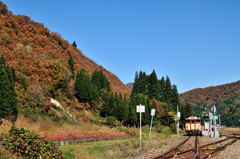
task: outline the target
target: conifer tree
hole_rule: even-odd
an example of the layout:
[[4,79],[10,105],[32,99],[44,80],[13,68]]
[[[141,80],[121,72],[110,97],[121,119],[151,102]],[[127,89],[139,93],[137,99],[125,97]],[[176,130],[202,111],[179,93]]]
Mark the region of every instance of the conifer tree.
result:
[[153,70],[153,72],[149,75],[148,82],[148,88],[149,92],[148,93],[150,98],[155,98],[157,99],[159,95],[159,85],[157,76],[155,72],[155,70]]
[[139,92],[138,86],[139,88],[138,83],[139,76],[137,71],[135,74],[134,82],[133,85],[132,94],[135,94]]
[[0,57],[0,119],[6,118],[4,119],[10,119],[13,123],[16,121],[18,112],[17,105],[17,99],[15,91],[15,84],[11,70],[9,68],[6,63],[4,58],[2,57]]
[[[144,125],[149,124],[150,120],[150,111],[152,107],[152,106],[149,99],[146,95],[140,94],[136,94],[132,96],[131,95],[130,103],[130,107],[135,109],[134,110],[136,113],[136,106],[141,104],[144,105],[145,105],[145,113],[142,114],[142,125]],[[137,115],[138,122],[137,122],[139,126],[139,112]],[[133,111],[132,109],[131,111]]]
[[184,101],[184,102],[180,104],[180,108],[181,116],[180,123],[182,127],[183,125],[186,117],[187,118],[189,117],[192,116],[192,109],[190,103],[188,101]]
[[89,77],[86,72],[82,69],[77,75],[75,85],[74,87],[76,92],[76,97],[77,97],[79,101],[83,102],[87,102],[91,103],[98,100],[99,94],[99,93],[95,85],[92,84],[89,78]]
[[157,99],[162,102],[165,102],[165,80],[163,76],[160,81],[159,79],[159,83],[158,81],[159,85],[159,94]]
[[96,85],[96,86],[99,90],[104,89],[106,89],[108,92],[110,89],[110,84],[106,77],[105,76],[102,71],[94,71],[91,78],[92,83]]
[[76,48],[77,48],[77,45],[75,41],[73,41],[72,45]]
[[143,94],[148,95],[148,77],[145,72],[140,71],[138,76],[138,73],[136,73],[135,78],[134,84],[133,86],[132,95],[139,93]]
[[172,85],[172,93],[171,104],[175,106],[179,105],[179,97],[177,87],[176,85]]
[[69,56],[68,59],[68,63],[71,71],[74,77],[74,64],[75,64],[71,54],[70,52],[68,55]]

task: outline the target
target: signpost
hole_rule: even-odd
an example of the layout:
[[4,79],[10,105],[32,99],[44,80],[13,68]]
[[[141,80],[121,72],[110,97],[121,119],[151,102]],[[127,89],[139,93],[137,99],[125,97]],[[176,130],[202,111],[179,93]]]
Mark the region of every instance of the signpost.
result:
[[142,135],[141,127],[141,123],[142,113],[146,112],[145,111],[145,106],[140,104],[141,105],[137,105],[136,109],[138,114],[139,112],[140,114],[140,148],[141,146],[141,135],[142,137],[141,133]]
[[214,117],[213,115],[214,127],[214,137],[216,137],[216,121],[218,117],[217,115],[216,117],[216,106],[215,105],[212,107],[213,113]]
[[181,112],[180,114],[178,106],[177,104],[177,113],[176,122],[177,132],[178,136],[180,134],[179,131],[179,121],[181,116]]
[[152,115],[151,120],[150,129],[149,136],[149,140],[151,136],[151,131],[152,127],[153,117],[155,114],[155,109],[151,109],[151,117]]

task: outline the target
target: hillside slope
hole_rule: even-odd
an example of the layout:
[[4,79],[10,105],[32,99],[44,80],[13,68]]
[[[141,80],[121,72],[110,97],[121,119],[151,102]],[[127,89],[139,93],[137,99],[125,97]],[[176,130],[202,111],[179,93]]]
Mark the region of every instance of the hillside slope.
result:
[[239,122],[240,116],[240,81],[212,87],[202,88],[196,89],[180,94],[180,100],[182,101],[186,100],[189,101],[195,113],[199,115],[205,108],[209,109],[211,106],[216,105],[218,114],[222,115],[222,119],[223,123],[224,124],[228,126],[236,126],[240,125],[240,120]]
[[[106,76],[110,83],[110,86],[113,91],[119,92],[127,96],[130,92],[127,86],[122,83],[115,75],[95,63],[95,62],[88,58],[79,50],[62,38],[59,33],[52,33],[42,24],[34,22],[28,16],[15,15],[10,12],[4,4],[0,1],[0,56],[4,56],[7,62],[13,71],[15,76],[17,93],[20,106],[25,106],[33,104],[36,105],[41,105],[48,99],[52,97],[56,98],[66,105],[76,105],[76,100],[73,96],[74,93],[73,89],[74,81],[68,62],[69,55],[72,55],[75,65],[75,74],[81,69],[85,69],[90,74],[96,70],[102,70]],[[67,86],[63,86],[65,81]]]

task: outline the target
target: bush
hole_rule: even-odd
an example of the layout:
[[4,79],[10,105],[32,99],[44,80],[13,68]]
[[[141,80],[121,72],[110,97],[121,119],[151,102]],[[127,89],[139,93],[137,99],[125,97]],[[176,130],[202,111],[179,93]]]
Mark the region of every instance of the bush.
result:
[[107,117],[107,122],[106,120],[107,125],[110,125],[111,127],[115,127],[120,125],[120,123],[115,117],[111,116]]
[[47,158],[56,159],[63,159],[64,157],[62,153],[58,149],[52,142],[48,141],[34,133],[34,132],[26,130],[23,128],[18,128],[12,127],[12,128],[9,132],[2,140],[4,147],[13,153],[23,158],[30,159],[34,158],[39,159]]

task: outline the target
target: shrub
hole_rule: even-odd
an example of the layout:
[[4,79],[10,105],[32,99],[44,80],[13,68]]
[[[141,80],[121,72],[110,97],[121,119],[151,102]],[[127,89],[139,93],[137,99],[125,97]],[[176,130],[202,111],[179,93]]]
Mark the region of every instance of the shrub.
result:
[[4,58],[2,57],[0,57],[0,97],[0,119],[2,118],[9,119],[13,122],[15,122],[17,118],[18,110],[18,103],[15,91],[15,83],[12,72],[6,63]]
[[23,158],[30,159],[34,158],[39,159],[45,158],[58,159],[63,159],[64,157],[63,155],[53,143],[49,141],[47,141],[43,138],[39,136],[35,133],[31,131],[26,130],[23,128],[18,128],[12,127],[12,128],[9,132],[2,140],[4,146],[13,153]]
[[0,2],[0,14],[6,15],[7,13],[8,15],[8,9],[6,5],[1,1]]
[[107,117],[107,122],[106,120],[107,125],[112,126],[110,127],[115,127],[120,125],[120,122],[115,118],[116,117],[111,116]]

